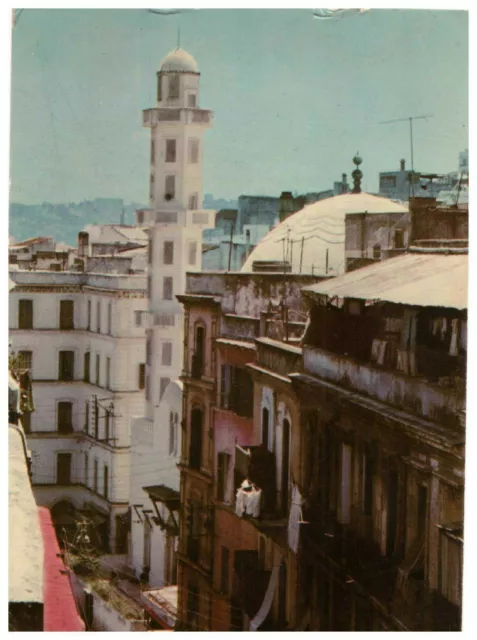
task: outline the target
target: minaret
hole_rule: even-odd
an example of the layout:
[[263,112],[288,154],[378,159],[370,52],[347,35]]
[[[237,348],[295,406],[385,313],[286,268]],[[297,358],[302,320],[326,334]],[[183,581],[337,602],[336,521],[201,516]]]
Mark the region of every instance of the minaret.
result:
[[215,227],[215,212],[202,210],[202,175],[203,137],[206,130],[212,126],[213,112],[199,108],[199,73],[197,63],[191,55],[178,47],[165,57],[157,74],[157,107],[143,111],[143,124],[151,130],[150,147],[149,210],[137,212],[137,222],[149,226],[149,308],[151,321],[148,335],[147,394],[147,417],[152,420],[168,381],[179,377],[182,369],[183,349],[183,308],[175,296],[185,292],[185,272],[201,270],[202,240],[202,229]]

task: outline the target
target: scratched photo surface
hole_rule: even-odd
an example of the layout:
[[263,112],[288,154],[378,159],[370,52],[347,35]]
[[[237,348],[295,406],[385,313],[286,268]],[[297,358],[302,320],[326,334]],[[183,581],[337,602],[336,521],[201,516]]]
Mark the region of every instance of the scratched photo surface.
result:
[[12,11],[9,230],[9,381],[8,385],[9,563],[9,631],[461,631],[463,599],[469,204],[468,105],[468,12],[459,10],[323,9],[151,9],[17,9]]

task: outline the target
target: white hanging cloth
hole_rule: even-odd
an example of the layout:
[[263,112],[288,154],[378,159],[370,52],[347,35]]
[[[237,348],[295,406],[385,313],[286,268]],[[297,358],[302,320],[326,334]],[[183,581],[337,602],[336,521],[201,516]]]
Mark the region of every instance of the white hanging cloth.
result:
[[288,546],[293,550],[296,555],[298,551],[299,540],[300,522],[298,521],[302,520],[302,497],[297,486],[293,484],[291,505],[288,526]]
[[265,620],[270,610],[273,600],[278,582],[280,565],[273,567],[270,579],[264,599],[260,608],[257,614],[250,622],[250,631],[256,631]]

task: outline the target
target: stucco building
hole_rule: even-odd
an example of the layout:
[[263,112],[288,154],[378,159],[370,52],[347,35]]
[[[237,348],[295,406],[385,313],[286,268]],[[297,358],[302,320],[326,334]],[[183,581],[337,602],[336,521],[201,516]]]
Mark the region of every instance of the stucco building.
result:
[[10,276],[16,287],[10,292],[9,323],[12,349],[30,373],[36,410],[23,425],[32,454],[32,480],[37,503],[50,508],[59,532],[63,527],[74,532],[76,511],[86,515],[93,524],[92,535],[98,547],[118,553],[126,553],[128,531],[130,424],[131,416],[141,411],[144,403],[145,365],[145,337],[143,319],[146,308],[146,277],[144,273],[122,274],[65,271],[61,272],[12,270]]

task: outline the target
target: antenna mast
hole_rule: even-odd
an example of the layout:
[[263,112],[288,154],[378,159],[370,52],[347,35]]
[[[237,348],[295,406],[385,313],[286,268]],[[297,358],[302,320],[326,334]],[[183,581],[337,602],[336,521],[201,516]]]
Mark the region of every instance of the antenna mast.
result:
[[387,121],[382,122],[379,124],[389,124],[393,123],[409,121],[410,139],[411,163],[411,169],[412,171],[410,184],[411,190],[411,195],[414,196],[414,160],[413,137],[413,120],[421,119],[425,119],[432,118],[434,115],[424,115],[422,116],[414,116]]

